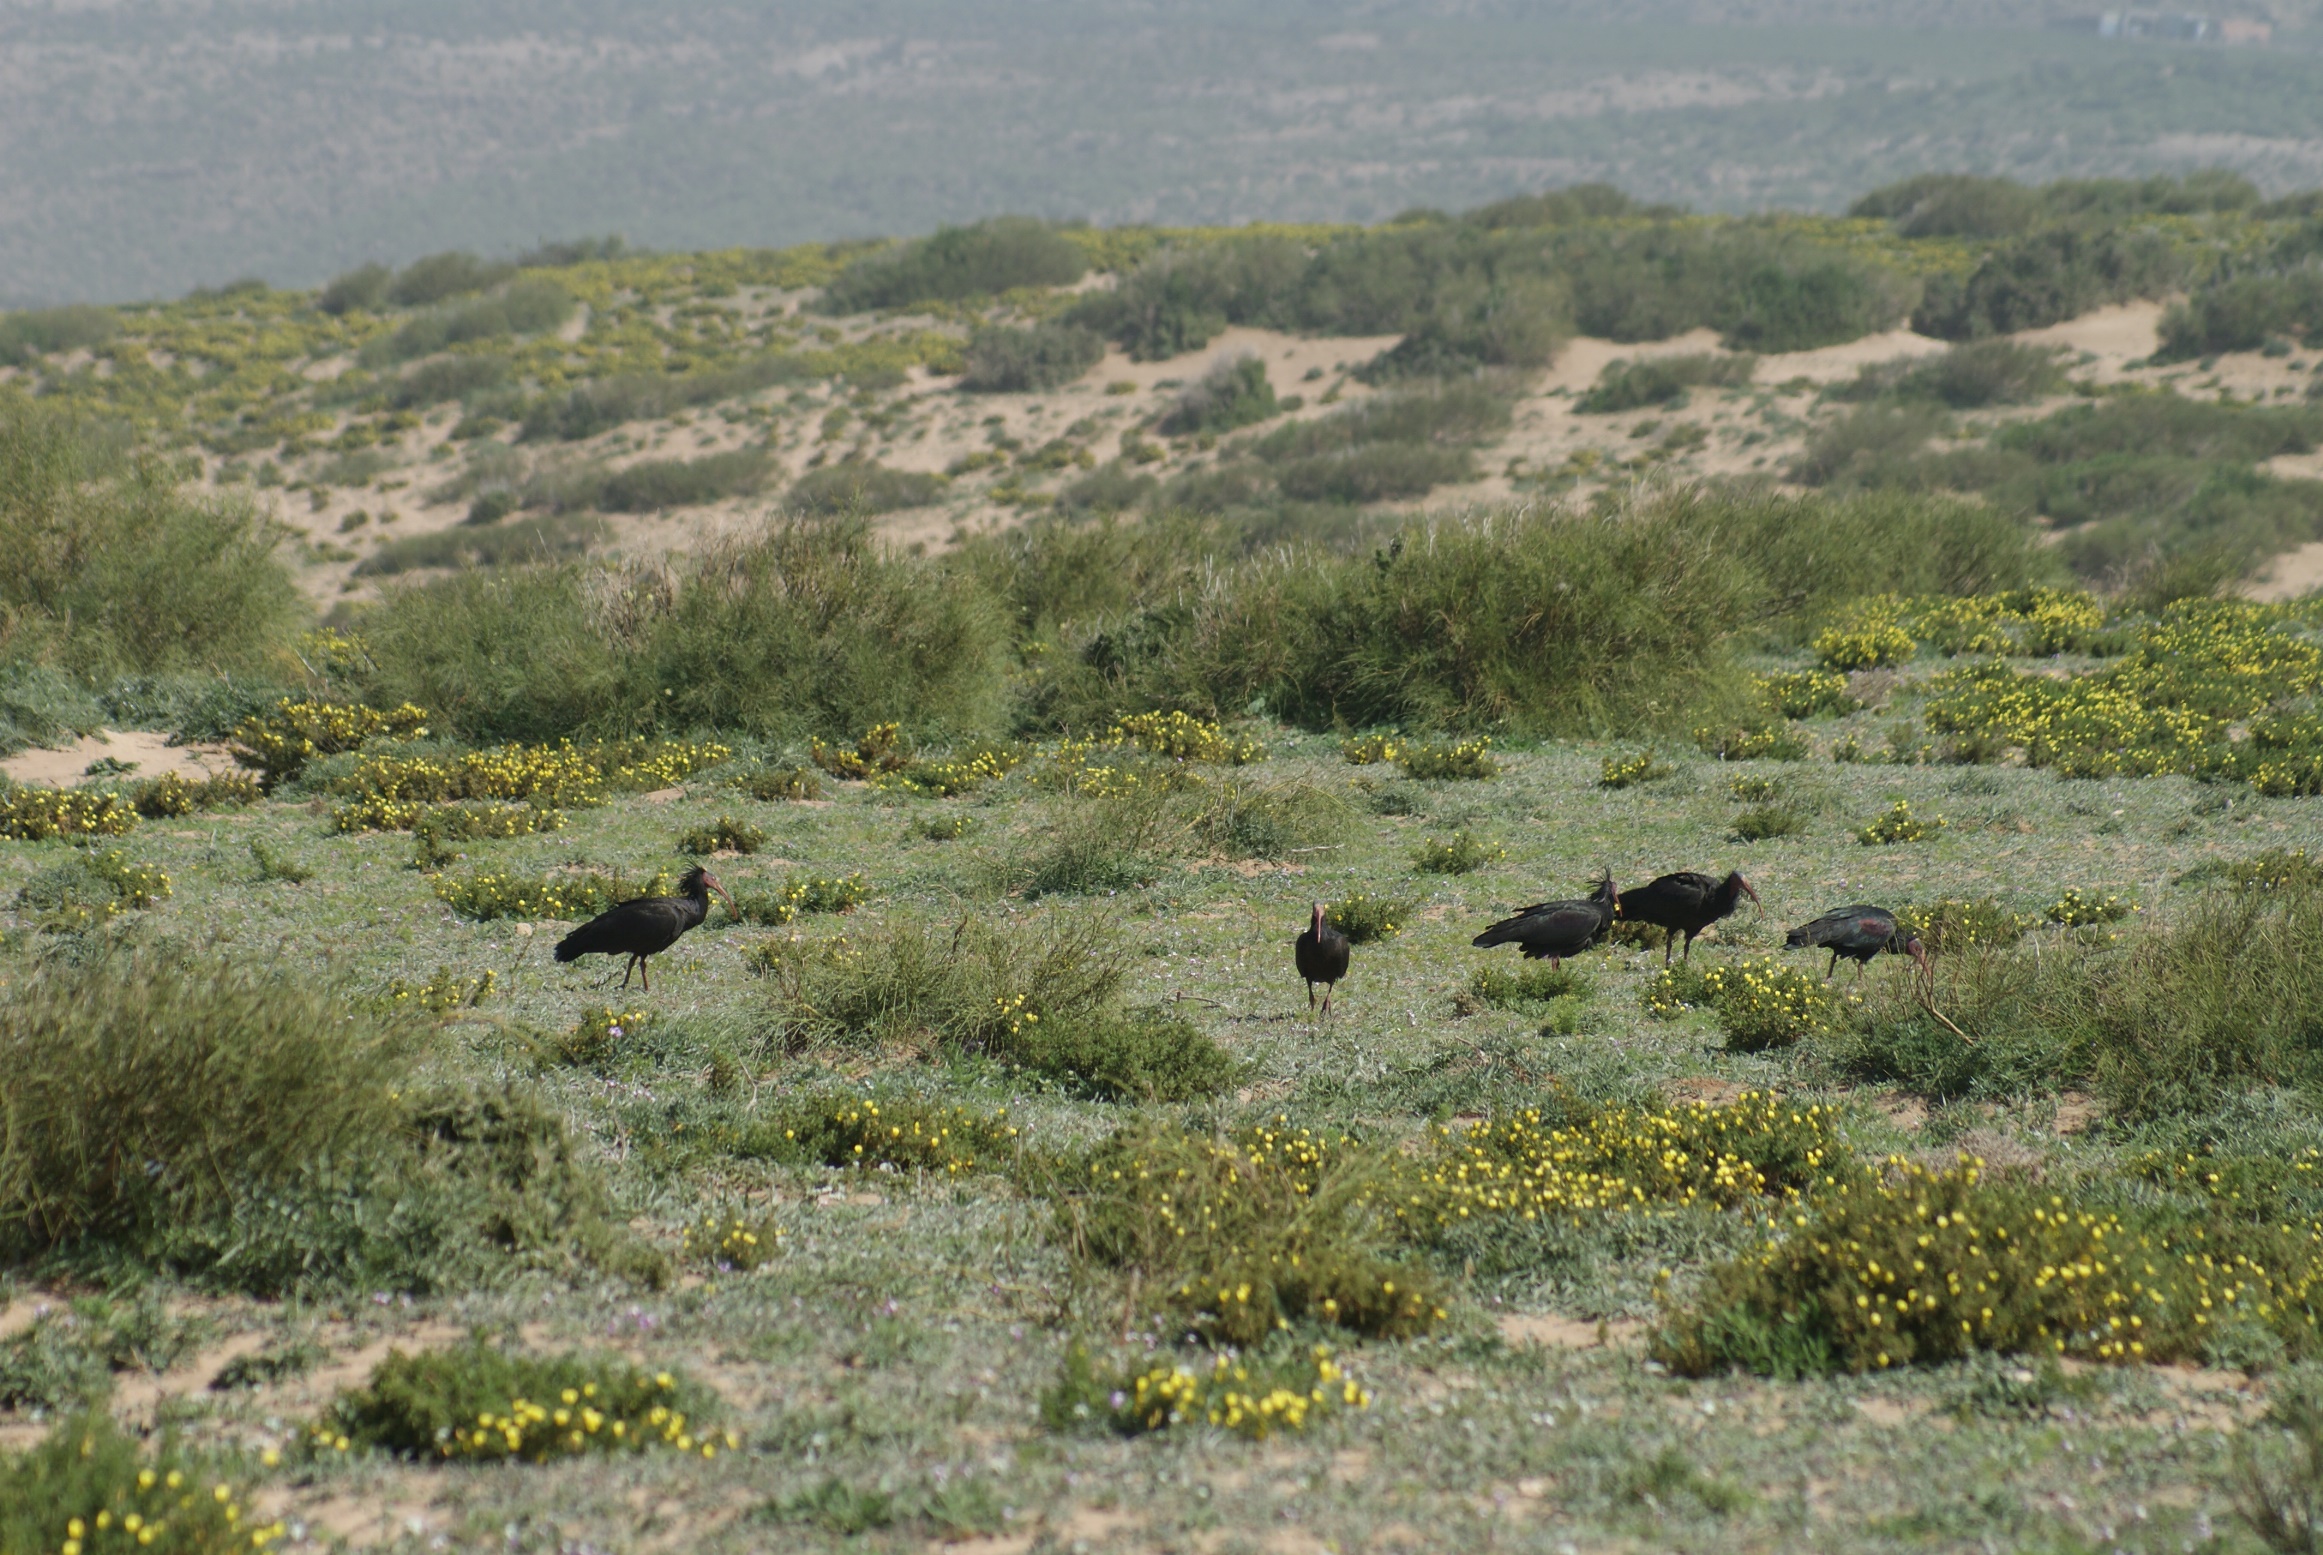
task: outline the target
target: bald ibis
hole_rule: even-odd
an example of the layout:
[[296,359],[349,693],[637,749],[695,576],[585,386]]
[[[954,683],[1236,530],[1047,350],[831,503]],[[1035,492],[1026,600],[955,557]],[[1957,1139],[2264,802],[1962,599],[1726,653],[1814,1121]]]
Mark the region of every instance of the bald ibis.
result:
[[565,964],[588,954],[628,955],[622,986],[625,990],[633,970],[643,979],[646,992],[651,990],[646,958],[666,950],[707,916],[710,893],[715,892],[738,919],[739,915],[730,896],[708,870],[696,865],[680,878],[677,895],[637,898],[617,904],[571,932],[555,947],[555,960]]
[[1552,966],[1593,946],[1606,933],[1614,918],[1619,897],[1609,873],[1603,875],[1587,898],[1546,902],[1526,907],[1510,917],[1493,924],[1471,941],[1479,949],[1510,943],[1521,945],[1524,959],[1550,959]]
[[1327,1016],[1334,987],[1347,973],[1350,959],[1350,940],[1327,922],[1327,905],[1317,902],[1313,907],[1310,926],[1294,940],[1294,958],[1298,972],[1306,982],[1311,1012],[1315,1009],[1314,985],[1319,982],[1324,985],[1321,1009]]
[[1721,882],[1699,872],[1687,871],[1662,875],[1645,885],[1618,893],[1618,918],[1665,928],[1665,965],[1669,964],[1678,933],[1684,934],[1685,959],[1690,960],[1691,942],[1701,931],[1734,912],[1740,897],[1746,895],[1756,904],[1759,900],[1755,891],[1738,872],[1730,872]]
[[1883,951],[1912,956],[1924,974],[1929,971],[1928,953],[1919,939],[1901,926],[1893,913],[1877,906],[1861,904],[1836,909],[1789,931],[1785,940],[1788,948],[1827,948],[1832,954],[1825,981],[1834,975],[1838,958],[1845,957],[1858,961],[1858,977],[1871,959]]

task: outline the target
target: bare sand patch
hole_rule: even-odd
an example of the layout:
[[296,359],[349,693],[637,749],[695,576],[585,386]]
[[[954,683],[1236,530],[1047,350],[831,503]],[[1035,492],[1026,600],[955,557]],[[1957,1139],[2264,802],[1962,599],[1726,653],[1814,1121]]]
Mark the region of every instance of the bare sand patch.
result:
[[2306,543],[2276,557],[2243,592],[2248,598],[2262,602],[2280,602],[2296,599],[2323,587],[2323,541]]
[[1633,1319],[1583,1320],[1550,1313],[1506,1313],[1495,1319],[1503,1340],[1512,1345],[1533,1344],[1552,1349],[1580,1350],[1627,1347],[1641,1340],[1646,1324]]
[[129,777],[148,778],[173,773],[195,781],[236,769],[234,760],[223,744],[170,745],[168,733],[137,730],[101,730],[81,736],[71,746],[24,751],[0,761],[0,771],[16,783],[66,787],[81,781],[88,766],[107,757],[134,767]]

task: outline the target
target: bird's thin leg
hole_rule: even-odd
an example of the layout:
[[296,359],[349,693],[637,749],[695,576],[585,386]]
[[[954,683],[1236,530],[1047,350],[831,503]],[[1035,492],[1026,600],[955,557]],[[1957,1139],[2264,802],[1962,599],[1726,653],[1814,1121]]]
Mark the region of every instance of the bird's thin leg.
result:
[[1691,945],[1695,936],[1695,931],[1689,931],[1685,937],[1684,949],[1682,959],[1690,964],[1690,957]]
[[[1676,943],[1676,936],[1675,931],[1665,930],[1665,969],[1671,965],[1672,956]],[[1690,939],[1687,947],[1690,954]]]
[[624,992],[629,984],[630,977],[637,967],[638,959],[633,954],[625,966],[621,988]]
[[1327,983],[1323,995],[1321,1009],[1323,1015],[1327,1017],[1330,1012],[1332,995],[1335,990],[1335,985]]
[[650,993],[650,971],[646,957],[640,956],[638,960],[638,969],[644,992]]
[[1829,982],[1835,974],[1836,963],[1839,958],[1838,952],[1834,951],[1827,969],[1825,981]]
[[1310,1001],[1310,1015],[1316,1011],[1316,995],[1313,980],[1308,980],[1306,985]]

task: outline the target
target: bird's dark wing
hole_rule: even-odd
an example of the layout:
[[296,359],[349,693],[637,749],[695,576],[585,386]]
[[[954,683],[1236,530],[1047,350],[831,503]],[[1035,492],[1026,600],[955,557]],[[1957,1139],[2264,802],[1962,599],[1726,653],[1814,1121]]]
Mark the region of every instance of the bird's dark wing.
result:
[[1487,948],[1513,942],[1524,947],[1527,955],[1569,955],[1593,942],[1607,928],[1608,916],[1603,907],[1594,901],[1566,901],[1541,904],[1490,926],[1471,942],[1475,948]]
[[572,931],[558,945],[554,956],[563,963],[590,953],[652,955],[668,948],[693,923],[695,916],[685,910],[689,904],[683,898],[647,897],[620,903]]
[[1717,883],[1695,872],[1680,872],[1659,877],[1645,885],[1620,893],[1618,912],[1622,918],[1666,926],[1673,922],[1684,924],[1704,914],[1707,904],[1717,888]]
[[1868,933],[1881,944],[1895,932],[1895,919],[1887,910],[1868,904],[1857,904],[1829,912],[1789,931],[1785,942],[1792,947],[1812,946],[1831,947],[1853,942]]
[[1295,943],[1295,962],[1301,976],[1309,981],[1335,982],[1345,975],[1349,962],[1349,942],[1343,934],[1328,929],[1319,939],[1311,930],[1301,935]]

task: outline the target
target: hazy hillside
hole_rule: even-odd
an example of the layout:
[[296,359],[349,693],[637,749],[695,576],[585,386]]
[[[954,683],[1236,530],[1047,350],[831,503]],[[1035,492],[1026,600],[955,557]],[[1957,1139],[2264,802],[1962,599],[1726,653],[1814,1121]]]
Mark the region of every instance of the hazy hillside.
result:
[[2323,65],[2308,48],[2310,6],[2277,6],[2271,47],[2230,49],[2124,44],[2047,27],[2049,8],[2023,5],[1373,5],[916,2],[675,11],[626,4],[231,2],[194,10],[0,4],[0,304],[162,295],[247,274],[307,285],[366,257],[396,261],[450,246],[510,252],[547,235],[616,230],[655,248],[772,244],[916,230],[1005,208],[1108,222],[1376,221],[1415,203],[1456,209],[1520,190],[1597,177],[1700,209],[1837,208],[1861,189],[1928,167],[1967,167],[2031,178],[2229,165],[2273,192],[2323,177]]

